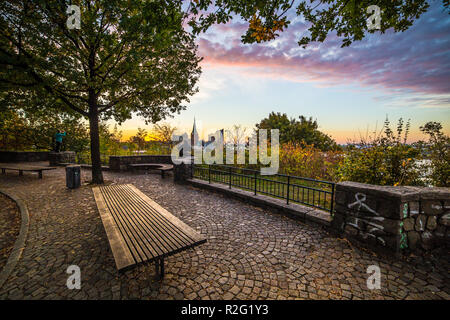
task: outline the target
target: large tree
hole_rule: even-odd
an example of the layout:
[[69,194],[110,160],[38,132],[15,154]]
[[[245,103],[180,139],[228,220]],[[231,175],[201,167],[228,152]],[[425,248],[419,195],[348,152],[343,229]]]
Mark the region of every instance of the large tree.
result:
[[284,113],[284,114],[271,112],[268,117],[261,120],[260,123],[256,124],[256,129],[279,129],[280,143],[287,143],[289,142],[306,146],[307,145],[313,145],[319,149],[324,150],[333,150],[337,148],[336,142],[329,136],[318,130],[318,123],[310,117],[309,119],[301,115],[298,119],[290,118]]
[[[243,43],[250,43],[268,41],[274,39],[281,32],[286,29],[295,15],[302,16],[308,24],[309,33],[298,40],[299,45],[305,46],[314,41],[322,42],[334,31],[342,40],[342,46],[348,46],[354,41],[360,40],[365,37],[366,33],[384,32],[391,28],[396,32],[406,31],[429,7],[430,1],[424,0],[263,0],[192,0],[190,10],[193,14],[190,23],[195,32],[202,32],[215,23],[226,23],[236,15],[240,16],[245,21],[249,22],[248,29],[242,37]],[[379,8],[380,28],[373,28],[372,24],[375,18],[373,9],[368,10],[373,4]],[[449,0],[443,0],[443,7],[449,12]],[[367,24],[368,19],[372,22]]]
[[[193,36],[184,29],[183,22],[186,16],[181,7],[183,1],[157,0],[151,1],[105,0],[91,1],[14,0],[0,2],[0,85],[0,106],[11,106],[31,112],[41,112],[50,117],[54,114],[64,113],[77,117],[87,118],[89,122],[92,165],[92,182],[103,183],[99,147],[99,120],[113,118],[120,123],[136,114],[143,117],[147,122],[156,122],[185,108],[182,103],[197,91],[195,85],[200,74],[199,61]],[[80,29],[76,28],[74,11],[68,10],[69,5],[78,5],[81,10]]]
[[151,140],[159,141],[160,142],[169,145],[171,145],[173,142],[172,138],[175,133],[177,129],[176,127],[172,126],[168,123],[163,123],[159,124],[155,124],[150,134],[151,136]]

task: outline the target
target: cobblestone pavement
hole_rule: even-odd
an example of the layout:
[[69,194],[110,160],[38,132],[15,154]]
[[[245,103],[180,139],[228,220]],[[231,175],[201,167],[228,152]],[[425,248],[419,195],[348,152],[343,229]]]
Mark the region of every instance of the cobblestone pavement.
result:
[[[166,259],[166,276],[162,282],[154,280],[154,265],[141,266],[119,275],[116,268],[90,186],[85,184],[77,190],[65,189],[64,167],[44,174],[44,179],[40,180],[32,173],[20,177],[13,173],[0,176],[0,188],[14,193],[26,201],[30,215],[30,228],[25,250],[15,270],[0,291],[0,299],[255,299],[449,299],[449,257],[426,263],[395,260],[389,260],[351,246],[345,239],[338,239],[322,230],[217,194],[187,186],[174,185],[170,176],[163,180],[156,174],[105,173],[105,179],[117,183],[131,183],[182,220],[206,236],[209,242],[193,249],[176,254]],[[368,265],[379,265],[381,272],[381,290],[368,290],[366,282]],[[78,265],[81,270],[81,290],[69,290],[66,286],[68,265]],[[88,181],[91,172],[83,170],[82,179]]]
[[6,264],[13,247],[16,239],[19,234],[20,224],[20,213],[14,201],[0,193],[0,272]]

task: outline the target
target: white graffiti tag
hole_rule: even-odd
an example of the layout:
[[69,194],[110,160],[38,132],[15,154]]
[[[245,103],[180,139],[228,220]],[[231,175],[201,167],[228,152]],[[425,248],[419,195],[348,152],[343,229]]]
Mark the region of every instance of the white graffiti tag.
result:
[[366,199],[366,195],[361,193],[356,193],[355,197],[356,201],[355,202],[348,205],[348,208],[352,208],[357,205],[358,205],[358,211],[362,209],[360,208],[363,208],[372,213],[378,216],[380,215],[376,212],[376,211],[372,209],[366,204],[365,203]]
[[380,216],[381,215],[368,206],[365,202],[367,198],[365,194],[360,193],[356,193],[355,198],[356,202],[347,205],[349,209],[355,208],[358,212],[363,209],[375,215],[371,217],[369,216],[363,218],[353,217],[347,223],[347,224],[356,228],[360,230],[360,226],[358,225],[360,221],[364,223],[369,226],[365,232],[361,232],[361,236],[366,239],[370,237],[377,239],[384,245],[386,244],[384,239],[382,237],[374,235],[373,233],[379,230],[384,230],[384,226],[382,224],[384,220],[384,217]]

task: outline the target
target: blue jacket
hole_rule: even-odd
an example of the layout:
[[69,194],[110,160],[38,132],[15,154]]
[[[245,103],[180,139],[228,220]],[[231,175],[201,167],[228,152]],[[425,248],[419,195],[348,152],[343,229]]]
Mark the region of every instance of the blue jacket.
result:
[[66,136],[66,132],[62,133],[64,134],[58,133],[55,134],[55,138],[56,142],[61,142],[62,144],[62,140],[63,136]]

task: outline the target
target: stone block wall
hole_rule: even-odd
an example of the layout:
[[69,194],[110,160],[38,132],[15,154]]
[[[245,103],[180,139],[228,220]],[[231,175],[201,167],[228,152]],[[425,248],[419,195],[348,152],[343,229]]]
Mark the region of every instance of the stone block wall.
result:
[[138,155],[134,156],[109,156],[109,166],[110,170],[115,171],[124,171],[128,170],[128,164],[151,163],[172,164],[172,160],[170,155]]
[[16,151],[0,151],[0,162],[8,163],[13,162],[31,162],[48,161],[48,158],[49,152],[45,151],[41,152],[23,151],[24,152]]
[[402,253],[412,252],[423,253],[442,246],[449,246],[450,240],[450,188],[396,187],[371,185],[352,182],[344,182],[336,185],[335,204],[335,209],[332,226],[337,232],[368,247]]
[[76,153],[72,151],[65,151],[63,152],[50,152],[48,156],[48,159],[50,163],[50,166],[56,166],[62,164],[72,163],[72,164],[76,163]]

